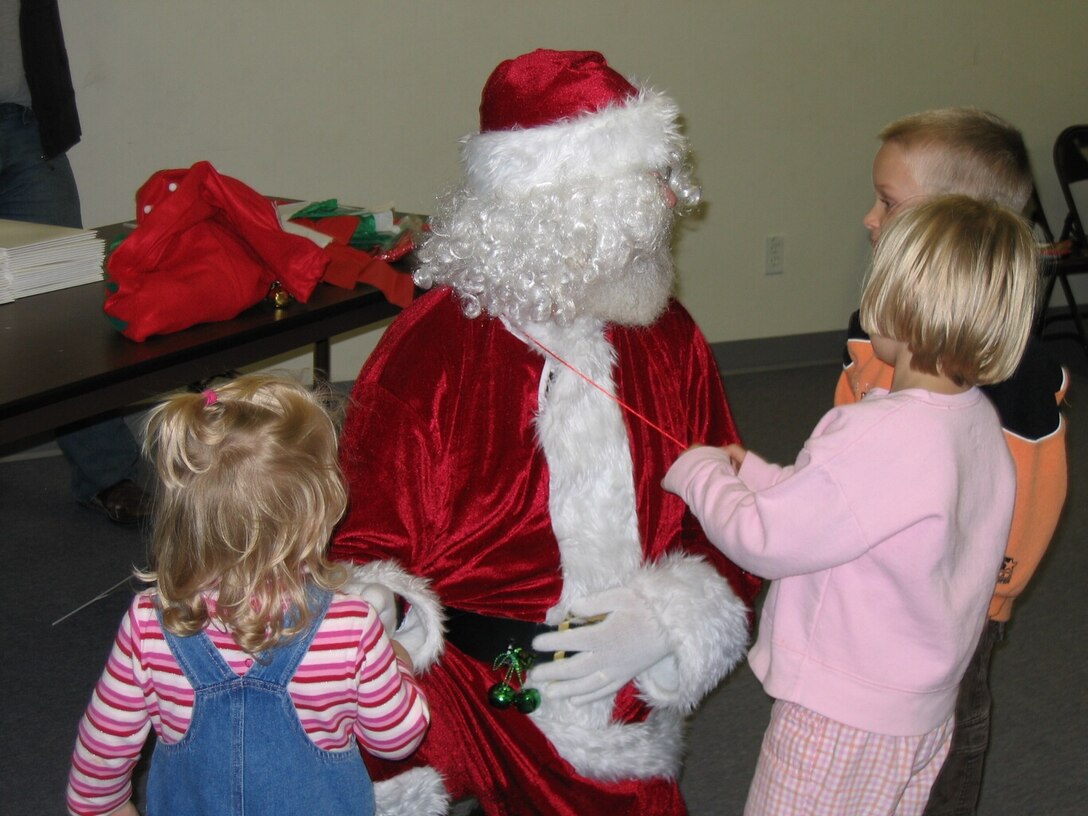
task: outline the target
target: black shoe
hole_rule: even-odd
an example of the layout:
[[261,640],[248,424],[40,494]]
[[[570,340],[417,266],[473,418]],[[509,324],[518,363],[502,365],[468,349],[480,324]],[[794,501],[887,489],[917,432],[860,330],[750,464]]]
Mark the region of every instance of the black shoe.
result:
[[83,502],[85,506],[92,507],[103,512],[111,522],[121,525],[130,526],[138,524],[150,514],[150,502],[146,493],[133,480],[125,479],[101,491],[89,501]]

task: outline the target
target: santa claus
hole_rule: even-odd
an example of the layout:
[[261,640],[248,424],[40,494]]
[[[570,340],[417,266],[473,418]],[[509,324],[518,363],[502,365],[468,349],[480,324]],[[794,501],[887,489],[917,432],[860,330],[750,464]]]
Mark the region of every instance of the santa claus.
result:
[[379,601],[393,592],[404,615],[389,624],[411,654],[432,708],[432,729],[412,762],[428,770],[370,764],[379,796],[385,812],[442,813],[451,800],[475,798],[487,814],[684,814],[678,783],[684,718],[743,656],[749,633],[749,606],[760,585],[717,553],[679,499],[664,492],[659,483],[675,457],[692,442],[721,445],[737,439],[712,352],[690,316],[674,299],[670,236],[674,215],[698,203],[674,103],[660,92],[631,84],[596,52],[537,51],[500,64],[482,93],[480,132],[463,139],[464,181],[439,201],[415,280],[430,291],[397,318],[359,374],[342,434],[342,462],[351,492],[351,509],[335,540],[333,554],[354,563],[353,587]]

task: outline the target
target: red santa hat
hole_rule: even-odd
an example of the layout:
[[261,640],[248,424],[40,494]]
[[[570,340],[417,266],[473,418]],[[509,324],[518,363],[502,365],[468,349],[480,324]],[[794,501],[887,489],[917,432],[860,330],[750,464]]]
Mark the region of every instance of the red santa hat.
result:
[[542,187],[664,168],[687,150],[678,130],[676,105],[663,94],[636,86],[609,67],[601,53],[589,51],[556,51],[540,49],[499,64],[483,88],[480,109],[481,132],[464,138],[462,156],[470,189],[479,194],[503,193],[517,196]]

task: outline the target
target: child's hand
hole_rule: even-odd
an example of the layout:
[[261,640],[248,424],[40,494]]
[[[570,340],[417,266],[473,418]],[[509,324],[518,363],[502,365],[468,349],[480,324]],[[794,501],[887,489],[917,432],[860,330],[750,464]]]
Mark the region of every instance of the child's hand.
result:
[[414,665],[412,660],[405,648],[396,640],[390,639],[390,643],[395,654],[407,667],[410,671],[414,672]]
[[131,800],[128,800],[125,804],[113,811],[108,816],[140,816],[139,812]]
[[725,445],[723,449],[726,452],[733,464],[735,471],[739,470],[743,462],[747,452],[745,448],[738,444],[733,444]]

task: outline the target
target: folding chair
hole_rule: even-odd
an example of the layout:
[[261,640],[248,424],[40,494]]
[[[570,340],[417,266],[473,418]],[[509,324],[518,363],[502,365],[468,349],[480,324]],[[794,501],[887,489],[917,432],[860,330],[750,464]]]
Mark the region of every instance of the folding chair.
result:
[[[1066,202],[1067,212],[1058,241],[1048,244],[1049,250],[1044,252],[1044,272],[1047,278],[1041,314],[1037,326],[1037,335],[1046,338],[1075,338],[1088,355],[1088,336],[1085,331],[1085,320],[1088,314],[1077,302],[1068,278],[1072,274],[1088,272],[1088,243],[1073,191],[1074,184],[1088,181],[1088,125],[1074,125],[1065,129],[1056,139],[1053,151],[1054,164],[1060,187]],[[1046,313],[1056,284],[1060,284],[1066,303],[1066,310],[1055,314]],[[1058,321],[1073,321],[1074,331],[1044,333],[1047,325]]]

